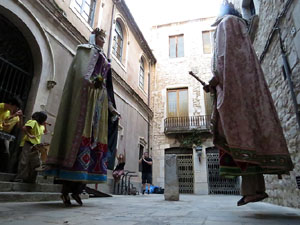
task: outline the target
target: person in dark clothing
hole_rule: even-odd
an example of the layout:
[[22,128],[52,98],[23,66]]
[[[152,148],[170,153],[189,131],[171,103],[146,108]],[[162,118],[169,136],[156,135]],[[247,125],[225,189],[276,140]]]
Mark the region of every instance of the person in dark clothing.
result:
[[71,206],[71,201],[69,195],[70,192],[72,197],[81,207],[83,205],[82,201],[80,197],[81,192],[82,193],[85,188],[86,184],[85,183],[68,181],[67,180],[63,180],[59,182],[57,182],[62,184],[62,189],[61,193],[62,193],[61,197],[65,206]]
[[153,161],[152,163],[152,158],[149,157],[149,153],[145,151],[142,157],[139,161],[142,165],[142,178],[143,190],[142,192],[144,195],[145,191],[146,184],[148,184],[148,189],[147,193],[150,194],[150,186],[152,183],[152,167]]
[[124,148],[124,154],[119,154],[118,158],[117,156],[118,163],[116,167],[113,172],[113,176],[116,182],[117,182],[121,179],[120,178],[124,173],[124,169],[126,161],[126,152]]

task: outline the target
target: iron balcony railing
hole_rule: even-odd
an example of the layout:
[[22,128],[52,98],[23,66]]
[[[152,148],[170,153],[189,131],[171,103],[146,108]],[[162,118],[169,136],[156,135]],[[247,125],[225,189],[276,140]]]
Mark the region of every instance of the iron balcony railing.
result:
[[208,115],[201,115],[203,116],[199,116],[179,117],[170,117],[165,119],[164,122],[164,132],[167,133],[186,133],[196,129],[196,130],[209,131],[210,129],[210,116]]

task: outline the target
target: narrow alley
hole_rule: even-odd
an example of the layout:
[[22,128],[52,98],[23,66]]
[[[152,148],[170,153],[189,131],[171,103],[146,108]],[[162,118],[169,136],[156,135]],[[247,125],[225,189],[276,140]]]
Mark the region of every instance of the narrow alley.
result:
[[66,208],[60,201],[48,202],[26,203],[2,203],[0,207],[0,225],[32,225],[55,224],[75,225],[79,224],[100,225],[115,225],[119,224],[124,225],[300,225],[300,209],[294,209],[275,205],[263,202],[250,204],[242,207],[237,207],[236,202],[240,196],[208,195],[180,195],[180,201],[173,202],[164,200],[164,196],[160,194],[151,194],[149,195],[125,196],[116,196],[105,198],[91,198],[84,201],[84,205],[81,207],[72,202],[73,206]]

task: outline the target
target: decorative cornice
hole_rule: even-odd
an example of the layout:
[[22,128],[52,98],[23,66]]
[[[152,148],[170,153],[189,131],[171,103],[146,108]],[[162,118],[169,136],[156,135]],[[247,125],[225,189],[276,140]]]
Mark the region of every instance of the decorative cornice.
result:
[[145,110],[150,118],[151,120],[153,117],[153,112],[150,108],[143,100],[125,81],[124,79],[119,76],[113,68],[112,69],[112,74],[113,80],[119,84],[129,95],[133,97],[136,102]]
[[129,9],[124,0],[122,0],[117,6],[118,9],[126,19],[132,31],[138,42],[153,64],[157,63],[156,62],[156,59],[142,33],[134,19]]
[[216,19],[216,17],[214,16],[210,16],[208,17],[204,17],[193,19],[185,20],[181,21],[177,21],[166,23],[158,24],[151,27],[153,28],[157,28],[169,26],[176,24],[174,25],[179,25],[188,23],[193,22],[203,22],[209,20]]
[[53,17],[57,19],[61,26],[64,28],[74,36],[80,44],[86,43],[88,41],[75,26],[71,24],[69,20],[68,20],[64,11],[59,7],[55,1],[56,0],[38,0],[37,2],[41,4],[41,6],[49,12]]

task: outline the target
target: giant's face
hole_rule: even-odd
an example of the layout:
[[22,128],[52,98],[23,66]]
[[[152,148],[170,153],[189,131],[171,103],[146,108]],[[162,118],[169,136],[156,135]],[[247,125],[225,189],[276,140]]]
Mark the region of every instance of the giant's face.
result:
[[104,47],[103,46],[105,42],[105,38],[103,36],[97,35],[96,36],[96,45],[100,47]]

